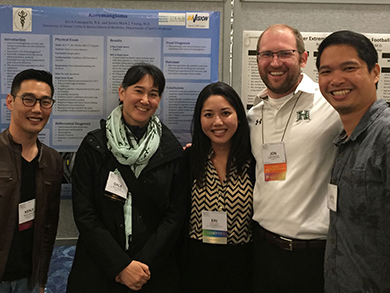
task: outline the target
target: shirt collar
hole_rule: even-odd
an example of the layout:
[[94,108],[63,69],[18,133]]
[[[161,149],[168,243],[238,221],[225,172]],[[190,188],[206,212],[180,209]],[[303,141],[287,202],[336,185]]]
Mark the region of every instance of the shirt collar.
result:
[[344,129],[337,137],[336,137],[334,142],[336,146],[338,146],[349,141],[349,140],[354,141],[358,138],[360,134],[366,130],[377,118],[388,106],[385,100],[381,99],[379,99],[373,103],[363,116],[349,138],[345,140],[346,133]]

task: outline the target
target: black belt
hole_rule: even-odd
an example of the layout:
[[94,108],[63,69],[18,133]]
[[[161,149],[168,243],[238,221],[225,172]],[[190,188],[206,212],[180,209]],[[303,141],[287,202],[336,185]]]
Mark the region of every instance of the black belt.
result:
[[273,244],[285,250],[292,251],[298,249],[314,249],[325,248],[326,242],[326,240],[304,240],[292,239],[278,235],[267,230],[258,225],[260,234],[268,243]]

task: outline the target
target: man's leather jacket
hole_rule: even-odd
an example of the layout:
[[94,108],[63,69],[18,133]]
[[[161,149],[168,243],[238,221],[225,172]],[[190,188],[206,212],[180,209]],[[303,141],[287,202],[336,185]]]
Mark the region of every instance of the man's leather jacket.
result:
[[[40,286],[45,286],[47,279],[47,275],[57,230],[59,215],[59,209],[62,175],[62,157],[54,150],[41,143],[37,139],[38,151],[38,168],[36,172],[36,195],[34,229],[33,260],[33,265],[32,274],[30,278],[30,286],[34,286],[38,282]],[[0,281],[2,280],[7,261],[15,230],[15,226],[18,222],[18,207],[20,198],[21,174],[21,156],[22,146],[14,142],[8,129],[0,134]]]

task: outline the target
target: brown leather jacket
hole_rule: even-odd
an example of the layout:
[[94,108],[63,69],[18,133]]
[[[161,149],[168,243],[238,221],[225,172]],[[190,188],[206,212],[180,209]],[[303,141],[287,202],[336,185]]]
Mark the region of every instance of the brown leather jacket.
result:
[[[30,280],[30,286],[35,285],[38,281],[40,286],[46,285],[48,271],[58,225],[60,196],[62,176],[62,157],[54,150],[37,141],[39,151],[38,156],[38,169],[36,175],[36,199],[34,229],[33,262],[33,268]],[[21,153],[22,147],[13,141],[8,129],[0,134],[0,281],[2,280],[18,218],[17,213],[20,195],[21,161]]]

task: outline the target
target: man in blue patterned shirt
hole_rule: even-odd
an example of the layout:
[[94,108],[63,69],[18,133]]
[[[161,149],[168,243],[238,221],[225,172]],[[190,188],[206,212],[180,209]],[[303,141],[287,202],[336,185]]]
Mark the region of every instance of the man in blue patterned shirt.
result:
[[330,292],[390,292],[390,139],[390,109],[384,99],[377,99],[376,89],[380,73],[376,49],[367,37],[351,31],[338,31],[327,37],[319,46],[316,66],[319,71],[319,83],[322,94],[340,115],[345,130],[335,139],[338,150],[329,187],[328,198],[328,206],[330,210],[330,224],[325,256],[325,291]]

